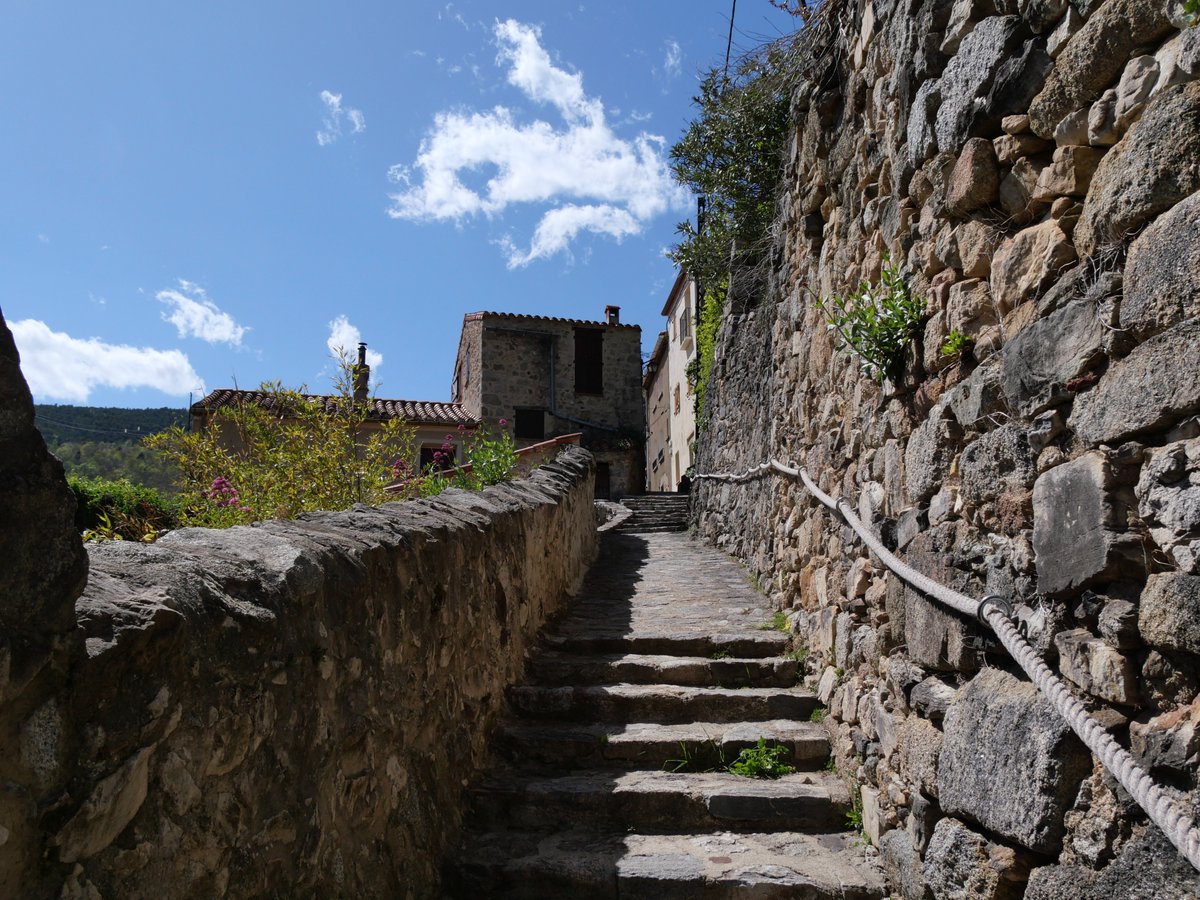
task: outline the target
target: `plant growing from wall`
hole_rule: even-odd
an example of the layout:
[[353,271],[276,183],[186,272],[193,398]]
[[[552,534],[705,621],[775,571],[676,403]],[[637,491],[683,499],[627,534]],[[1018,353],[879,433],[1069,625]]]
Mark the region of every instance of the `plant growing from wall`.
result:
[[159,491],[124,479],[114,481],[97,478],[86,478],[69,475],[67,479],[69,487],[77,501],[75,523],[86,541],[122,540],[152,541],[163,531],[173,528],[178,524],[179,512],[177,501],[163,496]]
[[949,334],[940,349],[941,356],[956,360],[961,358],[972,350],[975,344],[975,339],[954,328]]
[[220,408],[214,413],[206,430],[188,433],[177,426],[148,438],[146,444],[174,461],[181,471],[180,496],[182,524],[223,528],[269,518],[291,518],[308,511],[345,509],[357,503],[377,504],[391,499],[382,488],[394,479],[396,463],[413,457],[413,429],[398,418],[368,425],[370,405],[354,399],[352,366],[342,357],[333,398],[318,399],[275,383],[262,384],[261,391],[268,395],[267,403],[249,401]]
[[700,319],[696,331],[697,352],[688,364],[686,374],[695,399],[697,419],[706,421],[706,404],[707,390],[715,360],[716,341],[725,305],[728,280],[723,277],[705,291],[701,306]]
[[844,297],[835,296],[817,301],[830,329],[838,332],[848,349],[860,358],[864,372],[879,382],[889,379],[896,382],[902,373],[905,352],[911,341],[920,331],[926,312],[925,300],[911,292],[902,274],[889,258],[885,257],[878,282],[874,284],[864,280],[856,291]]

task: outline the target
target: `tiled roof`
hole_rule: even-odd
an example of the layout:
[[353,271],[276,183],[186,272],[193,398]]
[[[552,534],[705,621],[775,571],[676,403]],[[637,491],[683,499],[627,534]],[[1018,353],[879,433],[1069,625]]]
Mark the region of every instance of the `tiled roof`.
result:
[[[478,426],[478,421],[470,417],[459,403],[372,398],[368,415],[369,419],[382,420],[400,418],[415,424],[457,425],[461,424],[471,427]],[[270,392],[227,389],[217,389],[191,407],[193,413],[212,412],[224,406],[240,403],[254,403],[269,409],[274,403],[274,397]],[[339,397],[332,395],[304,394],[306,400],[320,402],[331,410]]]
[[593,327],[632,329],[640,330],[640,326],[635,324],[625,324],[611,325],[606,322],[524,314],[487,311],[479,311],[465,314],[464,322],[481,320],[486,317],[512,319],[524,321],[537,321]]

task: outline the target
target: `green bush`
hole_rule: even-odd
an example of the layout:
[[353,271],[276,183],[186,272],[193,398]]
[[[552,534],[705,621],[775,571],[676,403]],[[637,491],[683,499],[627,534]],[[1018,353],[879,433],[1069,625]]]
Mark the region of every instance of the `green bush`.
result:
[[94,478],[68,476],[68,485],[77,500],[75,520],[76,528],[89,540],[120,539],[145,541],[155,539],[160,532],[176,527],[179,521],[178,503],[152,488],[134,484],[124,479],[116,481]]
[[180,495],[183,524],[223,528],[271,518],[291,518],[308,511],[346,509],[357,503],[378,504],[397,498],[385,494],[384,487],[396,478],[401,463],[413,457],[413,428],[399,419],[369,423],[370,404],[354,400],[352,366],[343,358],[333,398],[312,397],[270,382],[259,389],[270,396],[266,403],[251,401],[216,409],[206,430],[188,433],[176,427],[149,437],[145,443],[174,461],[181,472]]
[[765,738],[760,737],[756,746],[742,750],[737,759],[728,766],[728,772],[746,777],[774,779],[794,772],[795,768],[782,760],[789,753],[788,748],[780,744],[767,745]]
[[859,356],[864,372],[879,382],[889,379],[897,382],[903,372],[904,354],[911,341],[920,331],[926,312],[925,300],[911,292],[898,268],[885,256],[877,285],[864,280],[855,292],[845,297],[835,296],[817,301],[830,329],[838,332],[851,352]]

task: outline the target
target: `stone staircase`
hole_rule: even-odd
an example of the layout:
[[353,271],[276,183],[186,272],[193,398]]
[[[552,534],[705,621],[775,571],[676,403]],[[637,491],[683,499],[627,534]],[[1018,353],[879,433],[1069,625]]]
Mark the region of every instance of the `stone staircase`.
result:
[[662,492],[622,498],[620,503],[631,510],[632,514],[614,530],[629,533],[648,533],[682,531],[687,530],[689,495],[685,493],[670,493]]
[[[545,636],[543,650],[530,661],[527,682],[509,691],[510,716],[496,729],[494,768],[470,790],[463,840],[444,866],[446,895],[453,897],[570,898],[879,898],[886,894],[881,876],[845,823],[851,802],[846,785],[824,767],[830,753],[824,728],[809,720],[817,700],[796,683],[797,663],[783,658],[787,636],[761,627],[771,618],[765,599],[752,590],[743,571],[721,554],[677,534],[611,534],[604,536],[600,555],[570,612]],[[776,780],[749,779],[725,771],[724,766],[761,737],[785,745],[797,772]]]

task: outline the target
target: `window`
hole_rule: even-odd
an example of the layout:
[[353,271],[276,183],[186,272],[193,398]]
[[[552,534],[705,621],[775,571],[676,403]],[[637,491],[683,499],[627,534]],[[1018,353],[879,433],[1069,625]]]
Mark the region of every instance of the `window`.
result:
[[516,408],[514,418],[514,437],[518,439],[531,439],[540,440],[545,437],[545,418],[544,409]]
[[685,307],[678,317],[678,337],[681,342],[686,338],[690,336],[690,322],[688,309]]
[[575,333],[575,393],[596,394],[603,394],[603,332],[597,329],[576,328]]
[[681,410],[681,399],[680,386],[677,384],[674,389],[674,413],[679,414]]
[[457,447],[452,447],[447,451],[443,451],[442,445],[422,445],[420,450],[419,465],[421,471],[425,471],[429,467],[442,471],[456,467]]

